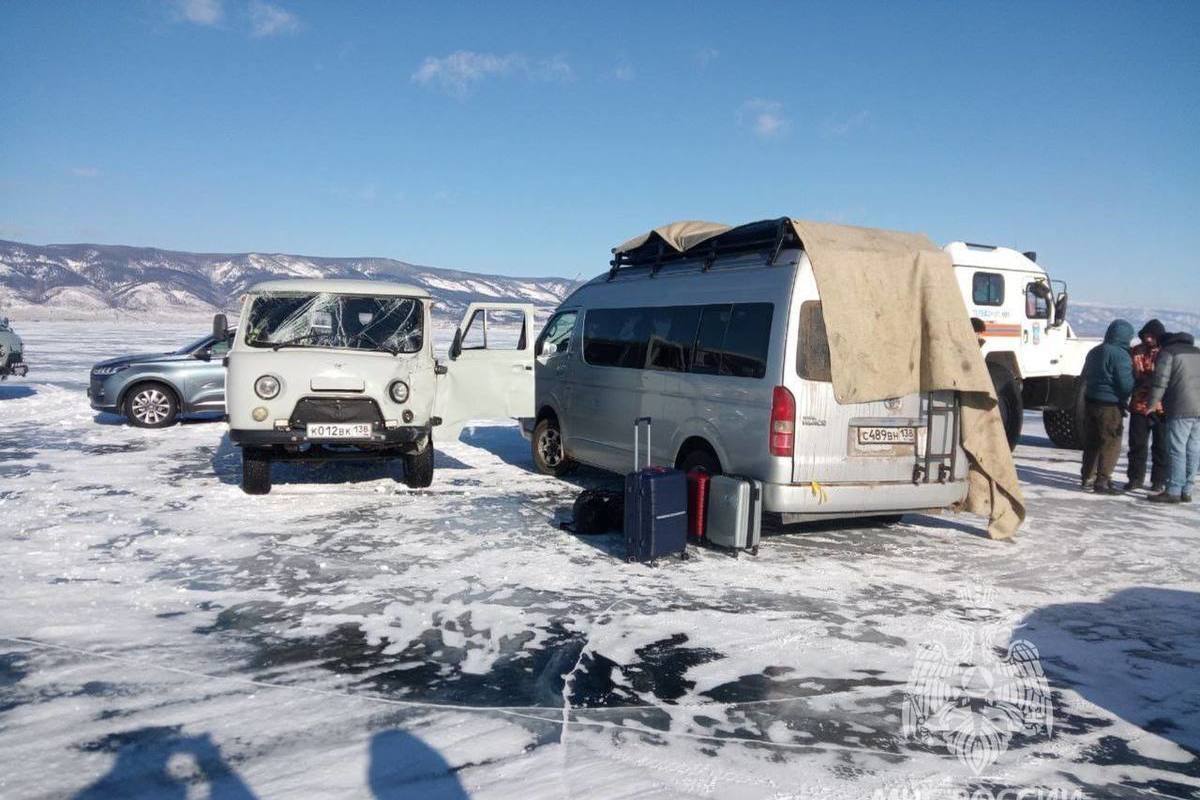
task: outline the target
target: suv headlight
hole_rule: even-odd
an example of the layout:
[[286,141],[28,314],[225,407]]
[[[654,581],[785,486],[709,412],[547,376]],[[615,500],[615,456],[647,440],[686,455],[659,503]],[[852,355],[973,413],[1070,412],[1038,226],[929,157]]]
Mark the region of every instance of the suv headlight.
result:
[[278,395],[281,387],[278,379],[270,375],[263,375],[256,380],[254,386],[255,393],[261,398],[265,400],[270,400]]
[[114,366],[94,367],[91,373],[96,376],[110,376],[115,374],[128,368],[128,365],[118,365]]
[[398,404],[402,404],[406,402],[409,396],[409,387],[405,382],[398,380],[391,383],[389,387],[389,393],[392,400]]

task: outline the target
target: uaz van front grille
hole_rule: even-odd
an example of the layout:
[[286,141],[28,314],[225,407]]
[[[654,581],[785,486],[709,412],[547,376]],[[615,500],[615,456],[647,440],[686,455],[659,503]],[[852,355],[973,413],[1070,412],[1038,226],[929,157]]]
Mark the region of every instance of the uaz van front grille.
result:
[[310,423],[371,423],[376,426],[382,426],[383,417],[375,400],[368,398],[319,398],[305,397],[298,401],[294,409],[289,422],[293,428],[301,428]]

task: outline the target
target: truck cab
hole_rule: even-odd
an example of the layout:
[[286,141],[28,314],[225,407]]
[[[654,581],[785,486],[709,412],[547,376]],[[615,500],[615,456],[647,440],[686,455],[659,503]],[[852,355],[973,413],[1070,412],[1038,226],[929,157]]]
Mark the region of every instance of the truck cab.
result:
[[1080,374],[1086,354],[1099,340],[1077,338],[1067,319],[1069,304],[1066,284],[1052,279],[1031,251],[1022,252],[1006,247],[955,241],[942,248],[952,259],[959,286],[971,318],[982,321],[982,349],[996,390],[1010,443],[1014,447],[1020,434],[1024,409],[1041,409],[1052,440],[1061,447],[1079,447]]

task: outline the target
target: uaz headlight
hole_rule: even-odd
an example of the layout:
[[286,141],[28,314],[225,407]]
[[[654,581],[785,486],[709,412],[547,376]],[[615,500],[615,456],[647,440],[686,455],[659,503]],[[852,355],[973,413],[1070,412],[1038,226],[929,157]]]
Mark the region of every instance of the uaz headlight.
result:
[[391,383],[389,387],[389,393],[394,402],[401,404],[405,403],[409,396],[409,387],[405,382],[397,380]]
[[256,380],[254,386],[255,393],[261,398],[265,400],[269,400],[277,396],[280,390],[280,383],[278,379],[270,375],[263,375]]

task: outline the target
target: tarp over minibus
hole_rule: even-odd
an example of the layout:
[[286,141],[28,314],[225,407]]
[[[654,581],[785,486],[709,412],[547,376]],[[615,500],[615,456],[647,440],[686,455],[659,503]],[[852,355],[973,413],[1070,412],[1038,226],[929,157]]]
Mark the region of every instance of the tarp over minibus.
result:
[[[992,384],[948,256],[922,234],[785,219],[811,261],[821,299],[829,344],[835,398],[841,403],[873,402],[908,394],[944,390],[959,391],[962,405],[962,444],[970,463],[967,511],[989,517],[989,535],[998,539],[1011,537],[1025,518],[1025,506]],[[644,245],[657,237],[681,253],[734,229],[713,223],[677,222],[635,238],[613,250],[619,254]]]

